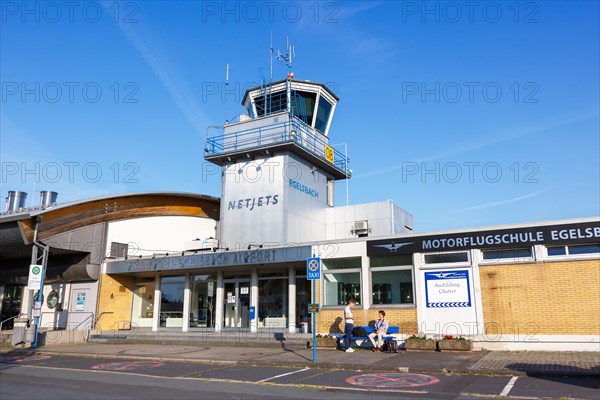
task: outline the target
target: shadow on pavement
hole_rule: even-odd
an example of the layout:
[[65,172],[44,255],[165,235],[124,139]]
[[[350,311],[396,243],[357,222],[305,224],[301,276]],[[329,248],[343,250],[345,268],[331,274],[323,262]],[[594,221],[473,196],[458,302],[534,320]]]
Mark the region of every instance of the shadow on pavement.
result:
[[600,389],[600,365],[596,365],[589,368],[581,368],[570,365],[558,364],[543,364],[516,363],[510,364],[506,367],[516,371],[526,372],[527,376],[550,381],[568,384],[596,389]]

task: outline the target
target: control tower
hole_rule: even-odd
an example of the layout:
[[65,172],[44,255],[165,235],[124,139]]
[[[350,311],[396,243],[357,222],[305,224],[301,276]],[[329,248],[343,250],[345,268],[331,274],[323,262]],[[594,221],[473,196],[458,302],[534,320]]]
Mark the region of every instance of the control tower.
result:
[[220,225],[221,246],[245,248],[249,244],[283,244],[325,240],[325,210],[334,206],[334,181],[351,178],[347,157],[331,145],[329,134],[332,120],[339,98],[324,84],[294,79],[293,74],[289,72],[286,79],[267,83],[247,90],[241,102],[247,113],[226,124],[217,136],[207,137],[205,149],[205,159],[222,167],[222,183]]

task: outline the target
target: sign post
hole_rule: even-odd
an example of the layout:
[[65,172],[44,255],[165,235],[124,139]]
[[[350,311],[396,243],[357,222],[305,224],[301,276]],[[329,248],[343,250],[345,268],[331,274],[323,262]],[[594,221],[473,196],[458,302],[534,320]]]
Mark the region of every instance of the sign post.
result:
[[[321,259],[317,257],[316,258],[313,253],[313,257],[307,259],[307,279],[313,281],[312,288],[312,298],[314,302],[316,299],[316,281],[320,280],[321,274]],[[309,311],[312,315],[312,319],[313,347],[313,363],[316,363],[316,315],[319,311],[319,303],[313,303],[309,305]]]

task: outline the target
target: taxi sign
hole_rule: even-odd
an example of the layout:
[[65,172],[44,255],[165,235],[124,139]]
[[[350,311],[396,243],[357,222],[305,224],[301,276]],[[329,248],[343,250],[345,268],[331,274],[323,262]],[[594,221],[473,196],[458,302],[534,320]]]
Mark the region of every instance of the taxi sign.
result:
[[317,257],[307,258],[307,280],[318,280],[320,279],[321,271],[321,259]]

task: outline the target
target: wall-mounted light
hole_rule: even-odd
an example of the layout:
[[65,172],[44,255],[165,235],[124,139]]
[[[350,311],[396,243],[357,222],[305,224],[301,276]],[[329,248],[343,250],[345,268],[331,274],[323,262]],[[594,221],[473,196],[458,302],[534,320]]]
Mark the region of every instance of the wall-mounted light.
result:
[[264,247],[263,246],[261,243],[260,245],[254,244],[249,244],[247,248],[249,250],[251,250],[252,247],[255,247],[259,249]]

